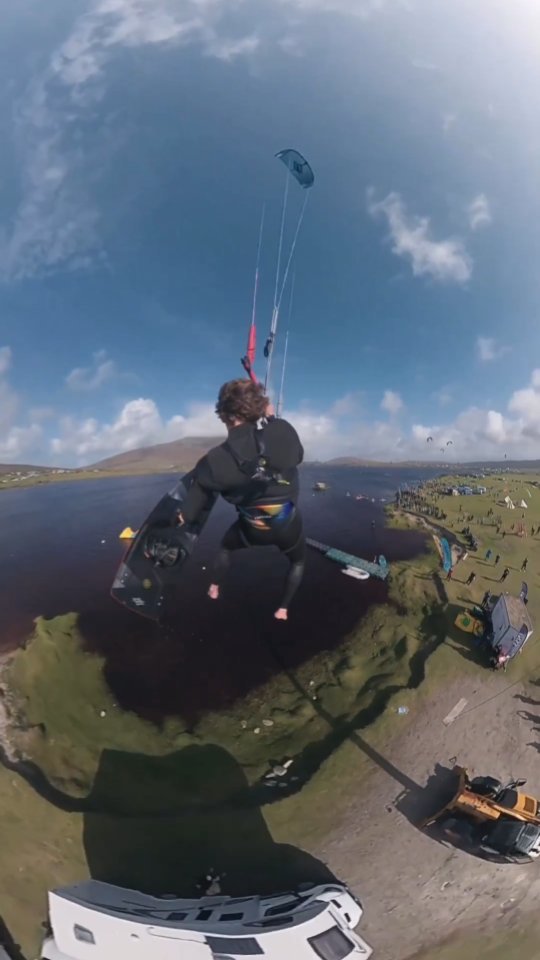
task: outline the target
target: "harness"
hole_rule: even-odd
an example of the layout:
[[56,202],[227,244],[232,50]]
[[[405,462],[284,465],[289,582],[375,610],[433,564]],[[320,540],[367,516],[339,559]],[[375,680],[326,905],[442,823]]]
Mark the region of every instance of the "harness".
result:
[[227,439],[223,446],[232,457],[238,468],[250,481],[243,502],[237,505],[238,512],[243,520],[256,529],[269,530],[276,524],[292,518],[296,510],[295,506],[286,496],[265,498],[266,490],[271,483],[286,487],[291,485],[278,471],[273,470],[267,457],[264,436],[264,427],[255,427],[254,436],[257,453],[256,457],[251,459],[242,458]]
[[266,447],[264,439],[264,427],[255,427],[254,432],[254,437],[257,453],[255,458],[247,459],[241,457],[228,440],[222,445],[232,457],[241,472],[251,480],[254,487],[265,488],[272,483],[289,486],[289,481],[285,480],[280,473],[271,468],[266,452]]

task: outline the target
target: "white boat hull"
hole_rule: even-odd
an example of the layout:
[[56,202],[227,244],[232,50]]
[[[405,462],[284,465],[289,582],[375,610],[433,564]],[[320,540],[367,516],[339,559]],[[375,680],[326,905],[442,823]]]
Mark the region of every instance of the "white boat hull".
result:
[[346,575],[358,580],[365,580],[369,579],[370,575],[368,572],[355,567],[347,567],[341,571]]

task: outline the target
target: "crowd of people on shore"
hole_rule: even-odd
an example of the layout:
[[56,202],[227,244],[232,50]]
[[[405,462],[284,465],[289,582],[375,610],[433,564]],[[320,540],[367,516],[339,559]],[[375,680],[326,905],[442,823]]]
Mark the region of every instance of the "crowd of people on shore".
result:
[[396,506],[408,512],[420,514],[439,521],[444,521],[448,519],[446,512],[434,503],[432,498],[428,498],[421,488],[416,490],[398,491],[396,495]]

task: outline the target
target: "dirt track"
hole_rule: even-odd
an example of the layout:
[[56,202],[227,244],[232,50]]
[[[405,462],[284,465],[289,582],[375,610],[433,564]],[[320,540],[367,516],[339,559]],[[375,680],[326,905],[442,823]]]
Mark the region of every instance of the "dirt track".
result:
[[[361,931],[376,948],[378,960],[404,960],[425,946],[433,945],[470,927],[482,931],[497,925],[525,925],[527,915],[537,911],[540,888],[540,871],[537,864],[523,866],[494,864],[438,842],[414,826],[424,815],[437,808],[435,784],[445,780],[445,772],[457,761],[476,774],[490,774],[505,779],[526,775],[528,791],[540,794],[540,743],[535,743],[535,724],[540,724],[540,688],[534,684],[513,683],[511,673],[501,675],[479,671],[478,677],[450,683],[428,699],[418,699],[413,710],[419,711],[403,735],[386,746],[380,763],[365,794],[350,803],[346,823],[336,824],[335,835],[325,844],[322,856],[363,899],[366,912]],[[462,697],[469,701],[460,716],[447,727],[441,722]]]

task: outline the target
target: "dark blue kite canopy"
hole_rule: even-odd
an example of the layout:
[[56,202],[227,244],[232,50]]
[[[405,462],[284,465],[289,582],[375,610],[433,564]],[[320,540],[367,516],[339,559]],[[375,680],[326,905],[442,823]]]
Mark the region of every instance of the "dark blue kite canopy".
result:
[[282,161],[288,168],[294,178],[295,178],[302,188],[309,189],[314,184],[314,173],[308,161],[297,151],[293,149],[286,149],[277,153],[276,157]]

